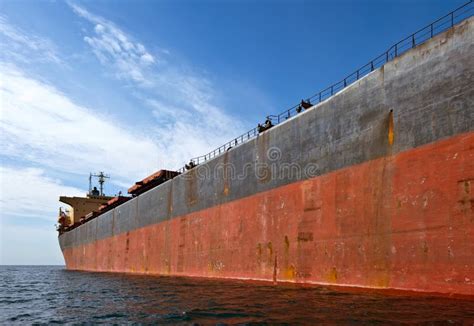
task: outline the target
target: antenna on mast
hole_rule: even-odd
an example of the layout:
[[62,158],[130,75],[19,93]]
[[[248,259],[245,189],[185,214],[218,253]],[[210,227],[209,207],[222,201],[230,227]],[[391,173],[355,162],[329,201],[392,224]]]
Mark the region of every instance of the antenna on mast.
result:
[[89,180],[89,194],[92,194],[92,177],[97,177],[100,187],[100,196],[104,196],[103,187],[104,182],[105,184],[106,179],[109,179],[110,177],[110,176],[105,174],[102,171],[98,173],[90,173]]

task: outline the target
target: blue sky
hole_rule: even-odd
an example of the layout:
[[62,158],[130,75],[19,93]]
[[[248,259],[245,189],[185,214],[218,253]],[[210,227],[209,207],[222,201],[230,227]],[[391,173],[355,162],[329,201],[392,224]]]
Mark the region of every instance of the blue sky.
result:
[[0,1],[0,114],[1,264],[63,264],[54,226],[57,217],[58,195],[84,195],[87,190],[89,171],[105,171],[112,176],[105,190],[111,194],[126,190],[132,183],[161,168],[176,169],[191,157],[203,154],[261,122],[266,115],[280,112],[342,78],[384,51],[394,43],[464,3],[459,1],[152,1]]

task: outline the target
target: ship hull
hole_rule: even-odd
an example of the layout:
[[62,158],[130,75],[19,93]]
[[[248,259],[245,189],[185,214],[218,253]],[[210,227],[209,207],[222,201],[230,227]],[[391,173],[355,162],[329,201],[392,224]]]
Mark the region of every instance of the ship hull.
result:
[[474,135],[473,128],[474,70],[471,55],[473,49],[473,20],[469,20],[396,59],[332,98],[250,141],[203,165],[202,173],[196,168],[60,236],[60,243],[68,269],[165,275],[258,280],[430,292],[474,296]]
[[474,249],[473,207],[474,133],[469,133],[397,155],[376,160],[307,180],[170,220],[65,250],[64,255],[68,268],[81,270],[261,280],[412,290],[445,293],[473,294],[473,285],[469,277],[474,275],[473,253]]

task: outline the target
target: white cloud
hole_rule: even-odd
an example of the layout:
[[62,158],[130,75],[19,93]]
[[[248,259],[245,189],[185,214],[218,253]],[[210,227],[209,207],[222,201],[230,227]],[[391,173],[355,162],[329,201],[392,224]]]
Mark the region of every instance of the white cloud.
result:
[[145,47],[140,43],[132,41],[130,37],[117,27],[111,22],[101,17],[94,15],[78,5],[70,4],[71,7],[76,14],[94,24],[94,35],[84,37],[84,41],[88,44],[101,63],[105,65],[111,65],[116,72],[116,77],[138,83],[144,86],[148,86],[148,81],[145,76],[147,70],[149,66],[155,63],[155,57],[147,51]]
[[[64,61],[60,59],[55,45],[49,39],[37,36],[30,32],[28,33],[10,24],[5,16],[0,16],[0,58],[7,58],[18,61],[25,62],[37,61],[52,62],[58,64],[64,65]],[[33,51],[34,55],[30,55]]]
[[76,196],[84,196],[87,191],[64,185],[59,181],[46,176],[44,169],[34,168],[18,168],[16,167],[0,166],[0,217],[5,218],[8,216],[29,217],[51,221],[51,228],[56,219],[59,205],[58,198],[61,195]]
[[64,185],[58,180],[46,176],[44,169],[34,168],[25,168],[10,166],[0,166],[0,264],[64,264],[58,243],[57,234],[54,225],[57,220],[59,203],[58,195],[83,196],[85,191],[77,188]]
[[[165,165],[179,167],[169,163],[181,165],[191,157],[205,154],[212,149],[230,140],[242,131],[242,123],[228,114],[221,108],[215,104],[217,96],[213,85],[207,78],[181,63],[170,60],[160,60],[158,65],[156,59],[146,48],[142,43],[134,40],[111,21],[93,14],[78,5],[70,4],[76,14],[90,22],[93,26],[93,35],[84,36],[84,40],[89,46],[100,62],[118,78],[130,82],[136,87],[135,92],[142,101],[145,107],[150,107],[158,123],[153,131],[160,149],[161,157],[166,157]],[[158,48],[158,52],[170,55],[168,50]]]
[[1,105],[0,130],[2,137],[0,144],[1,154],[19,160],[43,165],[56,170],[69,173],[86,175],[92,170],[104,170],[113,175],[112,180],[118,183],[131,182],[141,178],[157,169],[157,157],[159,149],[154,142],[145,135],[123,127],[108,116],[103,116],[89,109],[76,104],[54,87],[43,82],[28,77],[14,65],[0,65],[0,101]]
[[149,54],[150,53],[144,53],[146,54],[142,54],[140,58],[143,63],[147,64],[151,64],[155,62],[155,61],[154,57]]

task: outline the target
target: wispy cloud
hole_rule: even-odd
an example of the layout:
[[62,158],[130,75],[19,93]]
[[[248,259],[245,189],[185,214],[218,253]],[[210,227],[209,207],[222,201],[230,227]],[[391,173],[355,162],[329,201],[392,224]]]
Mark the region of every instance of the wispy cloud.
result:
[[84,40],[90,47],[102,64],[112,66],[116,73],[116,77],[132,81],[145,86],[149,85],[149,81],[145,75],[149,66],[155,63],[155,57],[147,51],[144,45],[138,42],[132,41],[130,37],[111,22],[101,17],[95,15],[75,4],[70,3],[70,6],[76,14],[94,24],[94,34],[89,36],[85,36]]
[[147,50],[145,46],[126,33],[111,21],[91,13],[86,9],[75,4],[70,4],[74,12],[80,17],[91,23],[92,27],[89,34],[84,36],[84,41],[89,45],[91,50],[108,71],[111,71],[116,78],[127,81],[135,87],[134,91],[136,96],[142,101],[144,108],[150,108],[157,122],[156,126],[152,131],[160,145],[160,157],[167,158],[162,161],[167,166],[174,164],[181,164],[191,157],[203,154],[235,136],[242,128],[242,122],[229,114],[217,104],[219,100],[219,95],[214,86],[205,75],[182,63],[171,60],[169,55],[164,55],[170,50],[161,48],[154,44],[155,51],[166,56],[166,59]]
[[43,82],[26,76],[24,72],[15,66],[2,64],[0,68],[0,97],[1,101],[0,132],[2,136],[0,147],[2,155],[21,161],[38,164],[61,172],[86,175],[90,170],[103,169],[114,175],[114,181],[120,184],[127,184],[155,170],[159,149],[153,141],[146,136],[125,128],[108,116],[102,116],[90,109],[78,105],[54,87]]
[[[26,70],[18,68],[17,61],[4,56],[0,62],[0,97],[2,104],[0,122],[1,141],[0,146],[3,156],[28,164],[32,163],[55,171],[83,175],[92,170],[100,169],[112,174],[114,182],[124,188],[134,181],[159,168],[177,168],[191,157],[202,154],[234,136],[241,124],[216,105],[216,93],[211,82],[200,74],[194,73],[190,67],[185,68],[179,63],[167,63],[148,51],[144,45],[125,33],[113,23],[71,3],[74,13],[93,24],[90,35],[84,36],[84,40],[104,66],[114,72],[114,77],[131,83],[137,87],[129,92],[136,96],[143,106],[137,109],[137,114],[148,115],[157,122],[147,129],[130,127],[110,116],[104,116],[91,108],[87,108],[73,101],[56,87],[37,77],[32,77]],[[50,61],[57,63],[62,62],[54,44],[46,39],[27,33],[11,25],[4,16],[0,21],[2,34],[16,44],[25,57],[35,57],[39,50],[45,52]],[[167,53],[167,49],[158,49],[159,53]]]
[[[0,15],[0,57],[3,60],[10,59],[23,62],[39,61],[52,62],[58,64],[64,65],[64,61],[60,58],[56,47],[53,42],[46,38],[38,36],[31,32],[26,32],[10,24],[7,18]],[[34,52],[34,56],[30,55]]]

